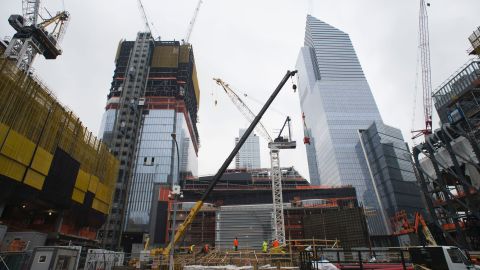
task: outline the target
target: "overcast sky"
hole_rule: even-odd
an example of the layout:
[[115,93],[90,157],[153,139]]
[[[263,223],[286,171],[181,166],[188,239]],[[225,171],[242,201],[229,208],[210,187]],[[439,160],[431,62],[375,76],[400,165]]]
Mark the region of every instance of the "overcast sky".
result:
[[[204,0],[190,41],[193,45],[201,92],[199,127],[201,146],[199,154],[199,175],[215,173],[234,145],[234,137],[238,135],[238,129],[248,127],[247,123],[211,77],[220,77],[241,94],[245,93],[260,101],[266,100],[288,69],[294,69],[299,50],[303,43],[306,14],[309,13],[349,34],[385,123],[402,129],[405,138],[410,138],[412,121],[417,60],[419,0],[390,1],[383,0]],[[121,39],[134,40],[138,31],[144,30],[144,24],[136,0],[99,1],[93,0],[44,0],[44,5],[52,14],[64,7],[73,16],[62,44],[64,52],[56,61],[46,61],[39,56],[34,65],[37,73],[56,94],[62,102],[73,110],[90,130],[97,135],[113,73],[116,48]],[[469,59],[466,50],[469,46],[467,38],[480,23],[478,19],[480,0],[432,0],[429,15],[433,89],[437,87]],[[298,94],[294,93],[289,82],[265,116],[263,122],[272,135],[280,128],[286,115],[292,116],[294,136],[298,143],[297,149],[281,151],[281,166],[294,166],[308,179],[308,175]],[[198,0],[144,0],[144,6],[157,34],[164,40],[181,40],[185,35]],[[13,31],[7,21],[9,15],[21,13],[21,0],[2,0],[0,11],[0,36],[13,36]],[[268,149],[262,140],[262,166],[269,167]],[[256,113],[261,106],[252,99],[245,99]],[[416,128],[423,126],[419,113]]]

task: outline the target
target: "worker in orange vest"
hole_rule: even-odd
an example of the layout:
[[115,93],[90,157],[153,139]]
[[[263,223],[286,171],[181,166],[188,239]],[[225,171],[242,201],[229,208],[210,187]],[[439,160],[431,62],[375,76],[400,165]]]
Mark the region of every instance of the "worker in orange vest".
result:
[[238,248],[239,243],[237,238],[236,236],[233,242],[235,252],[236,250],[237,252]]
[[275,248],[279,247],[280,245],[279,241],[276,239],[275,239],[272,244],[272,247]]

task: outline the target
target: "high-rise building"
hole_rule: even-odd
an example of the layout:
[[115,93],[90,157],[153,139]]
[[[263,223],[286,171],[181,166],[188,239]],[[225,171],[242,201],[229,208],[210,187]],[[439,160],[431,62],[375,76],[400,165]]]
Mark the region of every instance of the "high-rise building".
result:
[[157,192],[160,185],[169,185],[180,182],[186,177],[197,175],[197,156],[199,144],[197,126],[197,114],[199,103],[199,90],[192,47],[188,44],[181,45],[179,41],[154,41],[149,33],[139,33],[135,41],[120,41],[115,62],[116,65],[100,132],[103,139],[111,148],[114,155],[120,159],[120,167],[114,201],[109,221],[105,226],[104,242],[109,246],[115,246],[121,241],[124,248],[129,249],[130,243],[142,243],[143,235],[150,232],[153,222],[167,222],[158,219],[152,205],[158,196]]
[[[390,220],[397,212],[404,211],[409,214],[420,213],[424,210],[419,186],[417,184],[415,173],[413,169],[411,157],[407,146],[404,141],[400,130],[380,122],[374,122],[367,130],[359,130],[361,148],[367,165],[365,169],[370,177],[367,183],[367,192],[376,195],[363,198],[366,206],[378,205],[378,209],[370,209],[373,211],[378,211],[380,215],[374,215],[376,219],[371,218],[371,226],[375,227],[375,231],[381,231],[384,227],[389,228]],[[386,233],[392,233],[388,229]]]
[[[321,184],[320,177],[318,170],[318,164],[316,151],[315,146],[315,142],[314,138],[309,137],[309,143],[305,144],[306,150],[308,167],[310,180],[310,184],[313,185],[319,185]],[[310,134],[311,130],[309,128],[307,134]]]
[[315,150],[321,183],[327,185],[351,184],[357,188],[358,197],[362,200],[367,187],[365,179],[369,176],[360,173],[362,169],[360,157],[356,148],[359,141],[358,130],[367,128],[375,121],[381,121],[381,117],[376,104],[353,47],[348,35],[332,26],[309,15],[307,20],[304,46],[301,50],[297,64],[299,72],[299,88],[301,108],[305,115],[306,123],[309,128]]
[[[402,192],[410,193],[410,191],[401,190],[395,181],[406,181],[411,183],[413,176],[411,166],[407,173],[385,179],[385,185],[394,189],[385,189],[385,193],[377,192],[372,187],[376,181],[380,181],[376,173],[385,173],[379,168],[374,172],[368,170],[369,166],[377,168],[382,166],[382,161],[394,161],[390,164],[399,163],[408,167],[404,157],[397,154],[406,151],[401,134],[395,129],[383,125],[380,114],[348,34],[320,20],[308,15],[307,19],[304,46],[301,50],[297,62],[297,68],[299,72],[299,89],[301,108],[305,116],[311,145],[307,145],[307,154],[309,161],[309,166],[318,166],[308,170],[312,173],[318,172],[320,183],[324,185],[350,185],[355,186],[358,198],[371,215],[366,217],[371,236],[388,236],[391,232],[389,219],[392,212],[386,210],[386,204],[383,200],[396,201]],[[387,158],[390,153],[383,155],[383,159],[373,159],[365,153],[360,134],[369,129],[367,133],[376,138],[376,144],[383,145],[383,140],[377,137],[392,139],[399,148],[395,155]],[[395,169],[387,169],[387,173],[399,172]],[[376,129],[389,131],[383,133]],[[419,196],[418,192],[414,192],[415,196]]]
[[[244,144],[240,149],[236,156],[235,161],[235,169],[256,169],[261,168],[260,155],[260,144],[259,137],[255,134],[251,134],[247,139]],[[245,133],[246,129],[239,129],[239,137],[235,137],[235,144],[237,144],[244,133]]]

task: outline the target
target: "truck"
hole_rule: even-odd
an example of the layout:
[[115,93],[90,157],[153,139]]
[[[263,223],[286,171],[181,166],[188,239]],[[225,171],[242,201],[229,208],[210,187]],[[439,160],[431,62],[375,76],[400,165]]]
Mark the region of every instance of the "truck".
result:
[[465,253],[456,246],[426,246],[422,247],[412,247],[408,248],[408,253],[409,251],[411,261],[413,265],[414,269],[418,269],[427,270],[431,269],[434,270],[467,270],[480,269],[480,266],[474,265]]

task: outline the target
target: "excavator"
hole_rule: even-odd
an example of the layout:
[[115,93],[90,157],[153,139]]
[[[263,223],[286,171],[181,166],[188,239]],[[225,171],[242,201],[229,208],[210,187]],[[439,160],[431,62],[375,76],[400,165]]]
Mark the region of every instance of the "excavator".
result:
[[[182,224],[179,225],[175,233],[173,240],[165,248],[155,248],[150,251],[150,255],[153,256],[161,255],[167,258],[177,242],[182,238],[189,226],[194,220],[206,200],[224,173],[231,162],[238,152],[261,119],[266,111],[274,100],[287,81],[297,73],[297,69],[293,71],[287,71],[287,72],[279,84],[273,92],[262,108],[245,132],[241,138],[227,158],[217,172],[207,188],[200,199],[192,208]],[[297,87],[294,84],[294,89]]]

